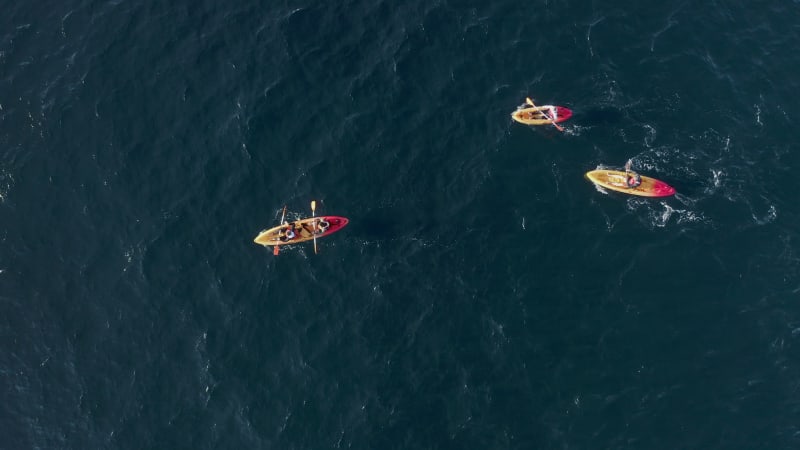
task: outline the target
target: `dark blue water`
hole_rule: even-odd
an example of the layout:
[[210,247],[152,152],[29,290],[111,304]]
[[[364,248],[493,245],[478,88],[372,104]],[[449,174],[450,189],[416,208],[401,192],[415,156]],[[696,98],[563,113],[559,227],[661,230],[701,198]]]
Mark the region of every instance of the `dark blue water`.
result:
[[[2,448],[254,448],[287,449],[798,448],[800,441],[800,257],[798,157],[800,2],[747,2],[720,2],[383,2],[19,2],[6,5],[0,19],[0,369]],[[319,213],[350,217],[349,227],[312,245],[291,246],[277,257],[251,241],[260,230],[277,224],[284,204],[292,217],[307,216],[313,198]],[[679,193],[668,199],[643,199],[597,189],[582,176],[596,167],[619,168],[631,157],[636,170],[672,184]],[[526,97],[575,110],[564,131],[516,124],[508,116]]]

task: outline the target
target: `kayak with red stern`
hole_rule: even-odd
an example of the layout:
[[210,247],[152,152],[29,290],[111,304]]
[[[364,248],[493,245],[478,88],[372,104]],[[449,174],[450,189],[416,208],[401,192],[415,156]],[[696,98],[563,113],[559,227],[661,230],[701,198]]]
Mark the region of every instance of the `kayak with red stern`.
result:
[[[586,177],[596,185],[612,190],[632,195],[647,197],[664,197],[673,195],[677,192],[673,187],[660,180],[645,176],[639,176],[633,172],[629,172],[612,170],[598,169],[586,173]],[[631,183],[631,176],[635,177],[636,183]]]
[[545,125],[564,122],[570,118],[573,114],[571,110],[565,107],[559,106],[545,105],[543,106],[537,106],[522,108],[515,111],[511,114],[512,118],[516,121],[528,125]]
[[340,230],[349,223],[349,219],[337,216],[317,216],[286,223],[277,226],[260,232],[254,240],[255,243],[265,246],[276,246],[300,243],[327,236]]

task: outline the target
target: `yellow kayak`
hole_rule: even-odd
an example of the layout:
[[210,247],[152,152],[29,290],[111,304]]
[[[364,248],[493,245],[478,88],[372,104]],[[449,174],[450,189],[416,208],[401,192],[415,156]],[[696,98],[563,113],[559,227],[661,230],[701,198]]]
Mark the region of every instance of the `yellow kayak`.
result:
[[675,194],[675,189],[662,181],[649,177],[640,175],[630,172],[630,175],[624,171],[598,169],[586,173],[585,176],[591,181],[597,185],[615,191],[633,195],[648,197],[663,197]]
[[511,114],[512,118],[516,121],[528,125],[543,125],[564,122],[572,116],[572,110],[561,106],[543,105],[544,106],[536,106],[518,109]]
[[254,240],[255,243],[266,246],[275,246],[300,243],[314,239],[315,235],[318,239],[338,231],[345,226],[349,222],[347,218],[336,216],[318,216],[316,217],[301,219],[294,222],[283,224],[263,231],[258,234]]

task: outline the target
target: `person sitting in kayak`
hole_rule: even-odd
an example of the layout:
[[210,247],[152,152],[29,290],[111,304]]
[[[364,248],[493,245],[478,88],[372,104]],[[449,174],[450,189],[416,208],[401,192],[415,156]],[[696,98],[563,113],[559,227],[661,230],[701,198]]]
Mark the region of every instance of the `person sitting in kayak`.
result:
[[[555,122],[557,119],[557,109],[553,106],[541,107],[546,109],[538,109],[528,112],[527,119],[534,120],[549,120]],[[548,110],[550,114],[547,113]]]
[[635,172],[631,171],[632,160],[629,159],[626,163],[625,167],[626,179],[626,184],[628,188],[634,188],[638,187],[641,183],[641,178],[639,174]]
[[627,174],[627,186],[630,188],[634,188],[638,187],[641,183],[641,179],[640,175],[634,172],[631,172]]
[[289,224],[286,229],[283,230],[283,234],[281,235],[279,239],[284,242],[294,239],[296,235],[294,231],[294,224]]
[[550,116],[545,115],[546,117],[554,122],[557,120],[557,108],[553,106],[548,106],[548,107],[550,111]]
[[324,219],[322,219],[318,222],[317,227],[317,234],[321,234],[325,232],[329,227],[330,225],[331,224]]

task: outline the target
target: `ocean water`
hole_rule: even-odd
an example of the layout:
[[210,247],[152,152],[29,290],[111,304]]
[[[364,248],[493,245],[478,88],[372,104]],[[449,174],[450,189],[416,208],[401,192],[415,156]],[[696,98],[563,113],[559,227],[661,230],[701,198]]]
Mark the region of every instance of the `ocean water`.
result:
[[[798,157],[800,5],[797,1],[648,2],[618,1],[445,2],[100,2],[79,1],[7,3],[0,19],[0,385],[0,448],[463,449],[663,448],[792,449],[800,446],[800,258]],[[260,230],[277,224],[284,204],[293,218],[308,216],[310,200],[318,201],[317,213],[348,216],[351,225],[317,244],[290,246],[277,257],[251,241]],[[631,157],[636,171],[669,182],[679,193],[668,199],[642,199],[597,189],[583,175],[596,167],[620,168]],[[526,97],[574,109],[564,131],[516,124],[509,115]]]

